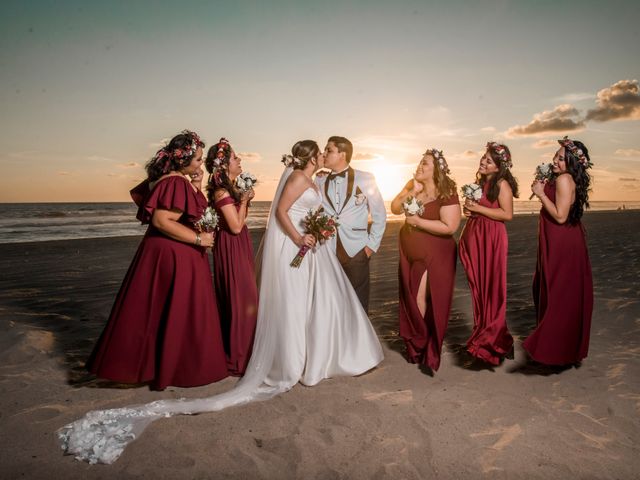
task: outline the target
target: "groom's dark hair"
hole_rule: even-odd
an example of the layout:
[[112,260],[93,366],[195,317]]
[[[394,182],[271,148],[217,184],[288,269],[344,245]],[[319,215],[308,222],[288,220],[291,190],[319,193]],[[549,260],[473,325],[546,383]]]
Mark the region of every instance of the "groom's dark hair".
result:
[[353,151],[353,146],[351,142],[347,138],[339,136],[333,136],[328,139],[328,141],[334,144],[337,148],[340,153],[344,152],[347,163],[350,163],[352,157]]

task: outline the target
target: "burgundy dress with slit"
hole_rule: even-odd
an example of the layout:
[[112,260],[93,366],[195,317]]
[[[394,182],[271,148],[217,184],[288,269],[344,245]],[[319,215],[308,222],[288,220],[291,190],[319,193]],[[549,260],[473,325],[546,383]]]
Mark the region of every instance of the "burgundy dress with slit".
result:
[[[447,328],[455,280],[457,253],[456,243],[452,235],[435,235],[405,223],[400,232],[399,241],[399,332],[405,343],[408,362],[424,364],[435,371],[439,368],[443,339]],[[460,204],[456,194],[446,199],[437,199],[425,204],[421,218],[431,220],[440,220],[440,207]],[[427,275],[427,308],[424,316],[420,313],[417,302],[417,295],[420,283],[425,271]]]
[[[508,237],[504,222],[491,219],[476,213],[467,220],[460,238],[459,247],[460,260],[464,267],[471,292],[474,321],[474,325],[471,337],[467,342],[467,350],[473,356],[493,365],[498,365],[503,357],[510,352],[513,345],[513,339],[507,328],[506,319],[506,288]],[[491,202],[487,199],[488,181],[483,187],[483,196],[477,204],[490,208],[499,208],[498,200]]]
[[[533,284],[533,296],[537,314],[537,327],[523,343],[523,347],[535,361],[550,365],[567,365],[577,363],[586,357],[588,352],[593,301],[593,288],[592,275],[586,240],[586,233],[581,222],[572,225],[568,223],[558,224],[543,206],[539,219],[539,237],[537,263]],[[551,201],[555,203],[556,191],[555,181],[545,185],[544,192]]]
[[233,204],[238,211],[241,205],[231,197],[224,197],[213,204],[219,216],[219,229],[213,251],[213,267],[215,288],[229,373],[236,376],[243,375],[251,355],[257,319],[258,296],[256,280],[253,249],[247,226],[245,224],[239,234],[231,233],[220,208]]
[[161,180],[149,191],[148,182],[144,182],[130,192],[139,209],[137,218],[149,227],[133,259],[116,299],[107,324],[87,364],[87,369],[99,377],[122,383],[135,383],[150,382],[152,388],[163,389],[168,386],[189,387],[212,383],[228,376],[215,297],[206,249],[174,240],[166,236],[150,223],[155,209],[178,210],[183,212],[179,222],[190,228],[201,216],[208,203],[203,194],[195,191],[188,180],[181,176],[170,176]]

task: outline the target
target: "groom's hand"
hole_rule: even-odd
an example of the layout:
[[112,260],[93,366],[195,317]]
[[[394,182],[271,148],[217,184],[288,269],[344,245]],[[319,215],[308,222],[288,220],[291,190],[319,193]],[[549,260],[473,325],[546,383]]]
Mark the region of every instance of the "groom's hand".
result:
[[366,254],[369,259],[375,251],[372,250],[367,246],[364,247],[365,254]]

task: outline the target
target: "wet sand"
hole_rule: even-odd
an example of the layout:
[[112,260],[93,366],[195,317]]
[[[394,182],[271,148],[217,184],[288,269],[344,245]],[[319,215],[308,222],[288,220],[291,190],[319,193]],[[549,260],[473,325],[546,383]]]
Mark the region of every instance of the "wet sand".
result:
[[[520,343],[536,324],[530,290],[536,252],[536,216],[518,216],[509,225],[508,324],[516,339],[515,357],[494,368],[470,365],[461,348],[471,331],[472,318],[469,291],[459,263],[452,313],[440,370],[432,376],[403,360],[403,345],[397,334],[397,223],[389,224],[380,250],[372,261],[371,319],[383,343],[386,358],[379,368],[358,378],[329,379],[312,388],[300,386],[268,402],[247,405],[212,414],[173,417],[155,422],[111,465],[90,466],[63,455],[55,439],[55,430],[91,410],[143,403],[157,399],[208,396],[231,388],[235,379],[193,389],[170,388],[156,393],[143,386],[118,386],[86,374],[82,367],[105,323],[113,301],[140,238],[134,237],[2,245],[0,292],[0,475],[4,478],[350,478],[633,479],[640,470],[640,235],[640,211],[588,213],[585,217],[595,285],[595,303],[589,356],[579,368],[553,369],[528,366]],[[261,231],[251,232],[256,243]]]

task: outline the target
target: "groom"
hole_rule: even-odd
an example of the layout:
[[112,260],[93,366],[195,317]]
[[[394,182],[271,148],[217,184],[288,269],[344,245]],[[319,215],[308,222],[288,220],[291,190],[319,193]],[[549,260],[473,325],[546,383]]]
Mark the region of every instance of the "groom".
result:
[[[336,254],[364,309],[368,313],[369,295],[369,261],[372,254],[379,248],[386,224],[386,211],[383,200],[376,184],[374,176],[370,173],[353,169],[349,166],[353,151],[352,143],[344,137],[332,136],[328,141],[324,151],[325,167],[332,170],[330,175],[316,177],[316,182],[323,195],[323,205],[326,212],[335,216],[339,225],[337,235],[329,242]],[[368,226],[368,216],[371,214],[372,223],[369,231]]]

